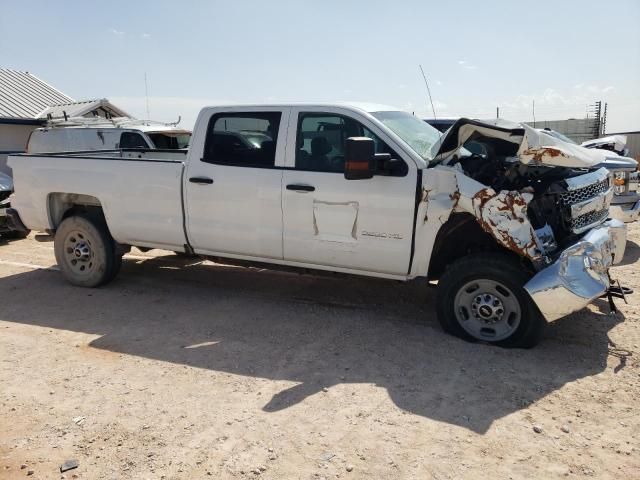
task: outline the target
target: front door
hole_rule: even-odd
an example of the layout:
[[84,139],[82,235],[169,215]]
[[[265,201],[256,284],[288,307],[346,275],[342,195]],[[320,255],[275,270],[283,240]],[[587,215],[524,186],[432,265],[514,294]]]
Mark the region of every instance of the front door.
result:
[[289,132],[295,132],[297,142],[290,141],[289,159],[294,160],[293,168],[284,171],[283,184],[284,260],[392,275],[406,275],[409,267],[413,229],[417,174],[417,169],[413,161],[405,162],[405,168],[393,175],[377,175],[367,180],[345,180],[344,175],[344,152],[346,139],[355,136],[367,136],[375,140],[377,153],[391,153],[393,158],[402,158],[390,147],[391,141],[383,138],[385,133],[365,118],[355,118],[327,109],[322,110],[292,108]]
[[197,158],[200,154],[191,155],[185,179],[185,207],[187,214],[187,229],[190,242],[196,253],[212,255],[221,254],[233,256],[282,260],[282,167],[284,159],[289,109],[258,107],[247,112],[212,110],[206,133],[202,158]]

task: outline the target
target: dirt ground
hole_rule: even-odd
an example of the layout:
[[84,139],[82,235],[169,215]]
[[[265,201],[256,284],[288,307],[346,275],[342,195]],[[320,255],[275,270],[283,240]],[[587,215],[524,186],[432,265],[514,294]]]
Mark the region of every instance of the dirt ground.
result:
[[[542,344],[531,350],[508,350],[467,343],[445,335],[438,326],[434,310],[435,291],[420,283],[405,284],[369,279],[307,276],[217,265],[158,252],[128,254],[118,279],[102,289],[90,290],[68,286],[56,269],[52,244],[28,240],[0,243],[0,478],[171,479],[227,478],[460,479],[640,478],[640,359],[640,294],[634,294],[614,317],[603,300],[583,311],[550,324]],[[635,264],[640,254],[640,227],[633,226],[624,265],[615,268],[614,275],[640,293],[640,274]],[[69,459],[77,460],[80,466],[61,475],[59,466]]]

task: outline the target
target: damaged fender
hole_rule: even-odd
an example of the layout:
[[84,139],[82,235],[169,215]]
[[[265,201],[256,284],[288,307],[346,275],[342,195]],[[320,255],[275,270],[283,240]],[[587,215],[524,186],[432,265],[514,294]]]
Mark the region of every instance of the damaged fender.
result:
[[542,257],[542,252],[539,247],[536,233],[527,216],[527,207],[533,196],[531,192],[503,191],[498,192],[468,177],[461,172],[457,170],[458,198],[455,208],[460,211],[465,211],[474,215],[480,226],[497,240],[499,244],[521,256],[535,262],[539,261]]

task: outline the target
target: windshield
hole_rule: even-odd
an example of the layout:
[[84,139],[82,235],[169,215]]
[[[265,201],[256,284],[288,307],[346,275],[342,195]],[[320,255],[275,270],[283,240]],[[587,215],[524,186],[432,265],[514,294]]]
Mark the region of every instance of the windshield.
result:
[[406,112],[398,111],[385,111],[381,112],[373,112],[372,115],[378,119],[404,141],[417,153],[426,161],[431,160],[430,151],[433,144],[437,142],[442,134],[439,131],[423,121]]
[[546,130],[542,130],[542,132],[571,144],[577,145],[577,143],[573,140],[558,132],[553,130],[548,130],[544,129]]
[[177,149],[183,149],[188,148],[192,134],[188,132],[172,133],[174,132],[149,132],[148,135],[157,149],[168,149],[172,150]]

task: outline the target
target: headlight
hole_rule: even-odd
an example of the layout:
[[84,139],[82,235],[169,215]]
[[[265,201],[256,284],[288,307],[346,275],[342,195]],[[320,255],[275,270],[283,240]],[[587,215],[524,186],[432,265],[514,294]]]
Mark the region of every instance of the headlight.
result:
[[629,173],[625,172],[614,172],[613,180],[614,188],[615,193],[622,194],[626,192],[628,188],[629,180]]

